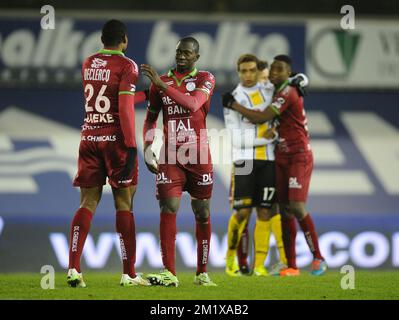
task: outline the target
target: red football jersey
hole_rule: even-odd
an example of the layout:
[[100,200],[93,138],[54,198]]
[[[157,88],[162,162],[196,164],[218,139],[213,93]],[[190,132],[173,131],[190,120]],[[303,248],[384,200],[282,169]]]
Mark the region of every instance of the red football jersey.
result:
[[174,145],[179,146],[200,143],[207,143],[206,124],[206,117],[209,111],[211,98],[215,84],[215,78],[210,72],[194,70],[181,79],[177,79],[172,69],[166,74],[162,75],[161,78],[166,84],[187,95],[189,95],[196,90],[200,90],[204,92],[208,95],[208,99],[196,112],[192,112],[180,106],[161,90],[157,90],[152,84],[150,90],[150,99],[148,109],[153,112],[157,113],[162,110],[163,114],[163,128],[165,145]]
[[277,89],[271,105],[275,113],[277,113],[279,122],[278,130],[279,136],[279,142],[277,152],[294,153],[302,151],[310,150],[309,137],[306,114],[304,108],[303,97],[299,96],[296,88],[288,85],[288,82],[278,89]]
[[120,126],[119,117],[119,113],[118,98],[120,94],[134,94],[138,77],[138,68],[136,63],[132,60],[126,57],[119,51],[102,49],[97,53],[87,58],[84,62],[82,66],[83,85],[85,98],[85,109],[86,115],[84,121],[84,128],[90,129],[93,128],[99,128],[111,126]]

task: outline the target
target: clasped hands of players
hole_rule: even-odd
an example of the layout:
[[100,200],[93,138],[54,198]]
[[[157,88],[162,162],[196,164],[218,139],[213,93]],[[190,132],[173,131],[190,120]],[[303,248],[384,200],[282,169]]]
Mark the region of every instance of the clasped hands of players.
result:
[[267,129],[265,133],[263,134],[263,138],[267,139],[271,141],[273,141],[277,140],[278,136],[277,128],[276,127],[272,127],[272,128]]

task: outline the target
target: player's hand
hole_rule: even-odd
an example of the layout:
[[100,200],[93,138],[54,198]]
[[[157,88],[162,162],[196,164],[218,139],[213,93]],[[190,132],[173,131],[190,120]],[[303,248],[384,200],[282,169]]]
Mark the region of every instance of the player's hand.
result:
[[268,128],[264,135],[264,138],[268,139],[272,139],[274,137],[274,133],[275,129],[274,128],[270,128],[269,130]]
[[268,139],[269,140],[273,140],[273,141],[277,138],[278,134],[275,127],[269,129],[268,128],[264,134],[264,138]]
[[125,166],[122,172],[121,171],[120,177],[118,183],[130,183],[132,179],[133,171],[135,167],[136,161],[137,152],[137,148],[132,147],[127,149],[127,154]]
[[300,73],[297,73],[292,79],[290,85],[296,87],[300,96],[306,96],[307,94],[306,88],[308,85],[308,79],[304,74]]
[[144,146],[144,158],[147,169],[151,172],[155,174],[159,173],[158,172],[158,165],[156,157],[151,148],[151,144]]
[[145,76],[147,76],[154,85],[155,86],[160,89],[166,90],[167,86],[166,85],[162,80],[159,75],[154,68],[150,65],[145,64],[141,64],[140,67],[141,70]]
[[231,92],[227,92],[222,94],[222,103],[224,108],[232,109],[232,106],[235,101],[235,100]]

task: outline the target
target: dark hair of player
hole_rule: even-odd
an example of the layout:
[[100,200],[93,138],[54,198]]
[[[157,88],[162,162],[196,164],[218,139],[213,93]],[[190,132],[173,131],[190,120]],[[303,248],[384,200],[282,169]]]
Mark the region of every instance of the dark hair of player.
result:
[[291,58],[287,55],[278,55],[274,57],[274,60],[279,61],[285,62],[285,63],[291,67],[292,62]]
[[259,71],[263,71],[264,69],[268,68],[268,64],[267,61],[263,60],[259,60],[258,65],[257,63],[257,67]]
[[179,42],[191,42],[193,45],[194,51],[197,55],[199,52],[199,42],[194,38],[190,36],[186,37],[185,37],[179,40]]
[[242,63],[249,62],[255,62],[257,66],[258,70],[259,68],[258,63],[259,65],[259,60],[255,55],[251,54],[244,54],[240,56],[237,61],[237,71],[240,71],[240,66]]
[[119,45],[120,43],[125,42],[125,36],[127,36],[127,29],[125,25],[125,24],[118,20],[112,19],[114,20],[110,20],[105,23],[102,29],[102,33],[101,40],[105,46],[111,47],[115,47]]

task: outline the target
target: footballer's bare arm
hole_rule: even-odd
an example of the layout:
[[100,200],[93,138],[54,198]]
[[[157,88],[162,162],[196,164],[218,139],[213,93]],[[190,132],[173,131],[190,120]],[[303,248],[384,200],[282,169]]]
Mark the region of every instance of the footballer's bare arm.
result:
[[263,123],[269,120],[272,120],[276,115],[275,111],[273,111],[273,108],[269,106],[263,111],[257,111],[251,110],[234,101],[231,106],[231,110],[232,109],[238,112],[244,116],[248,119],[253,123]]

